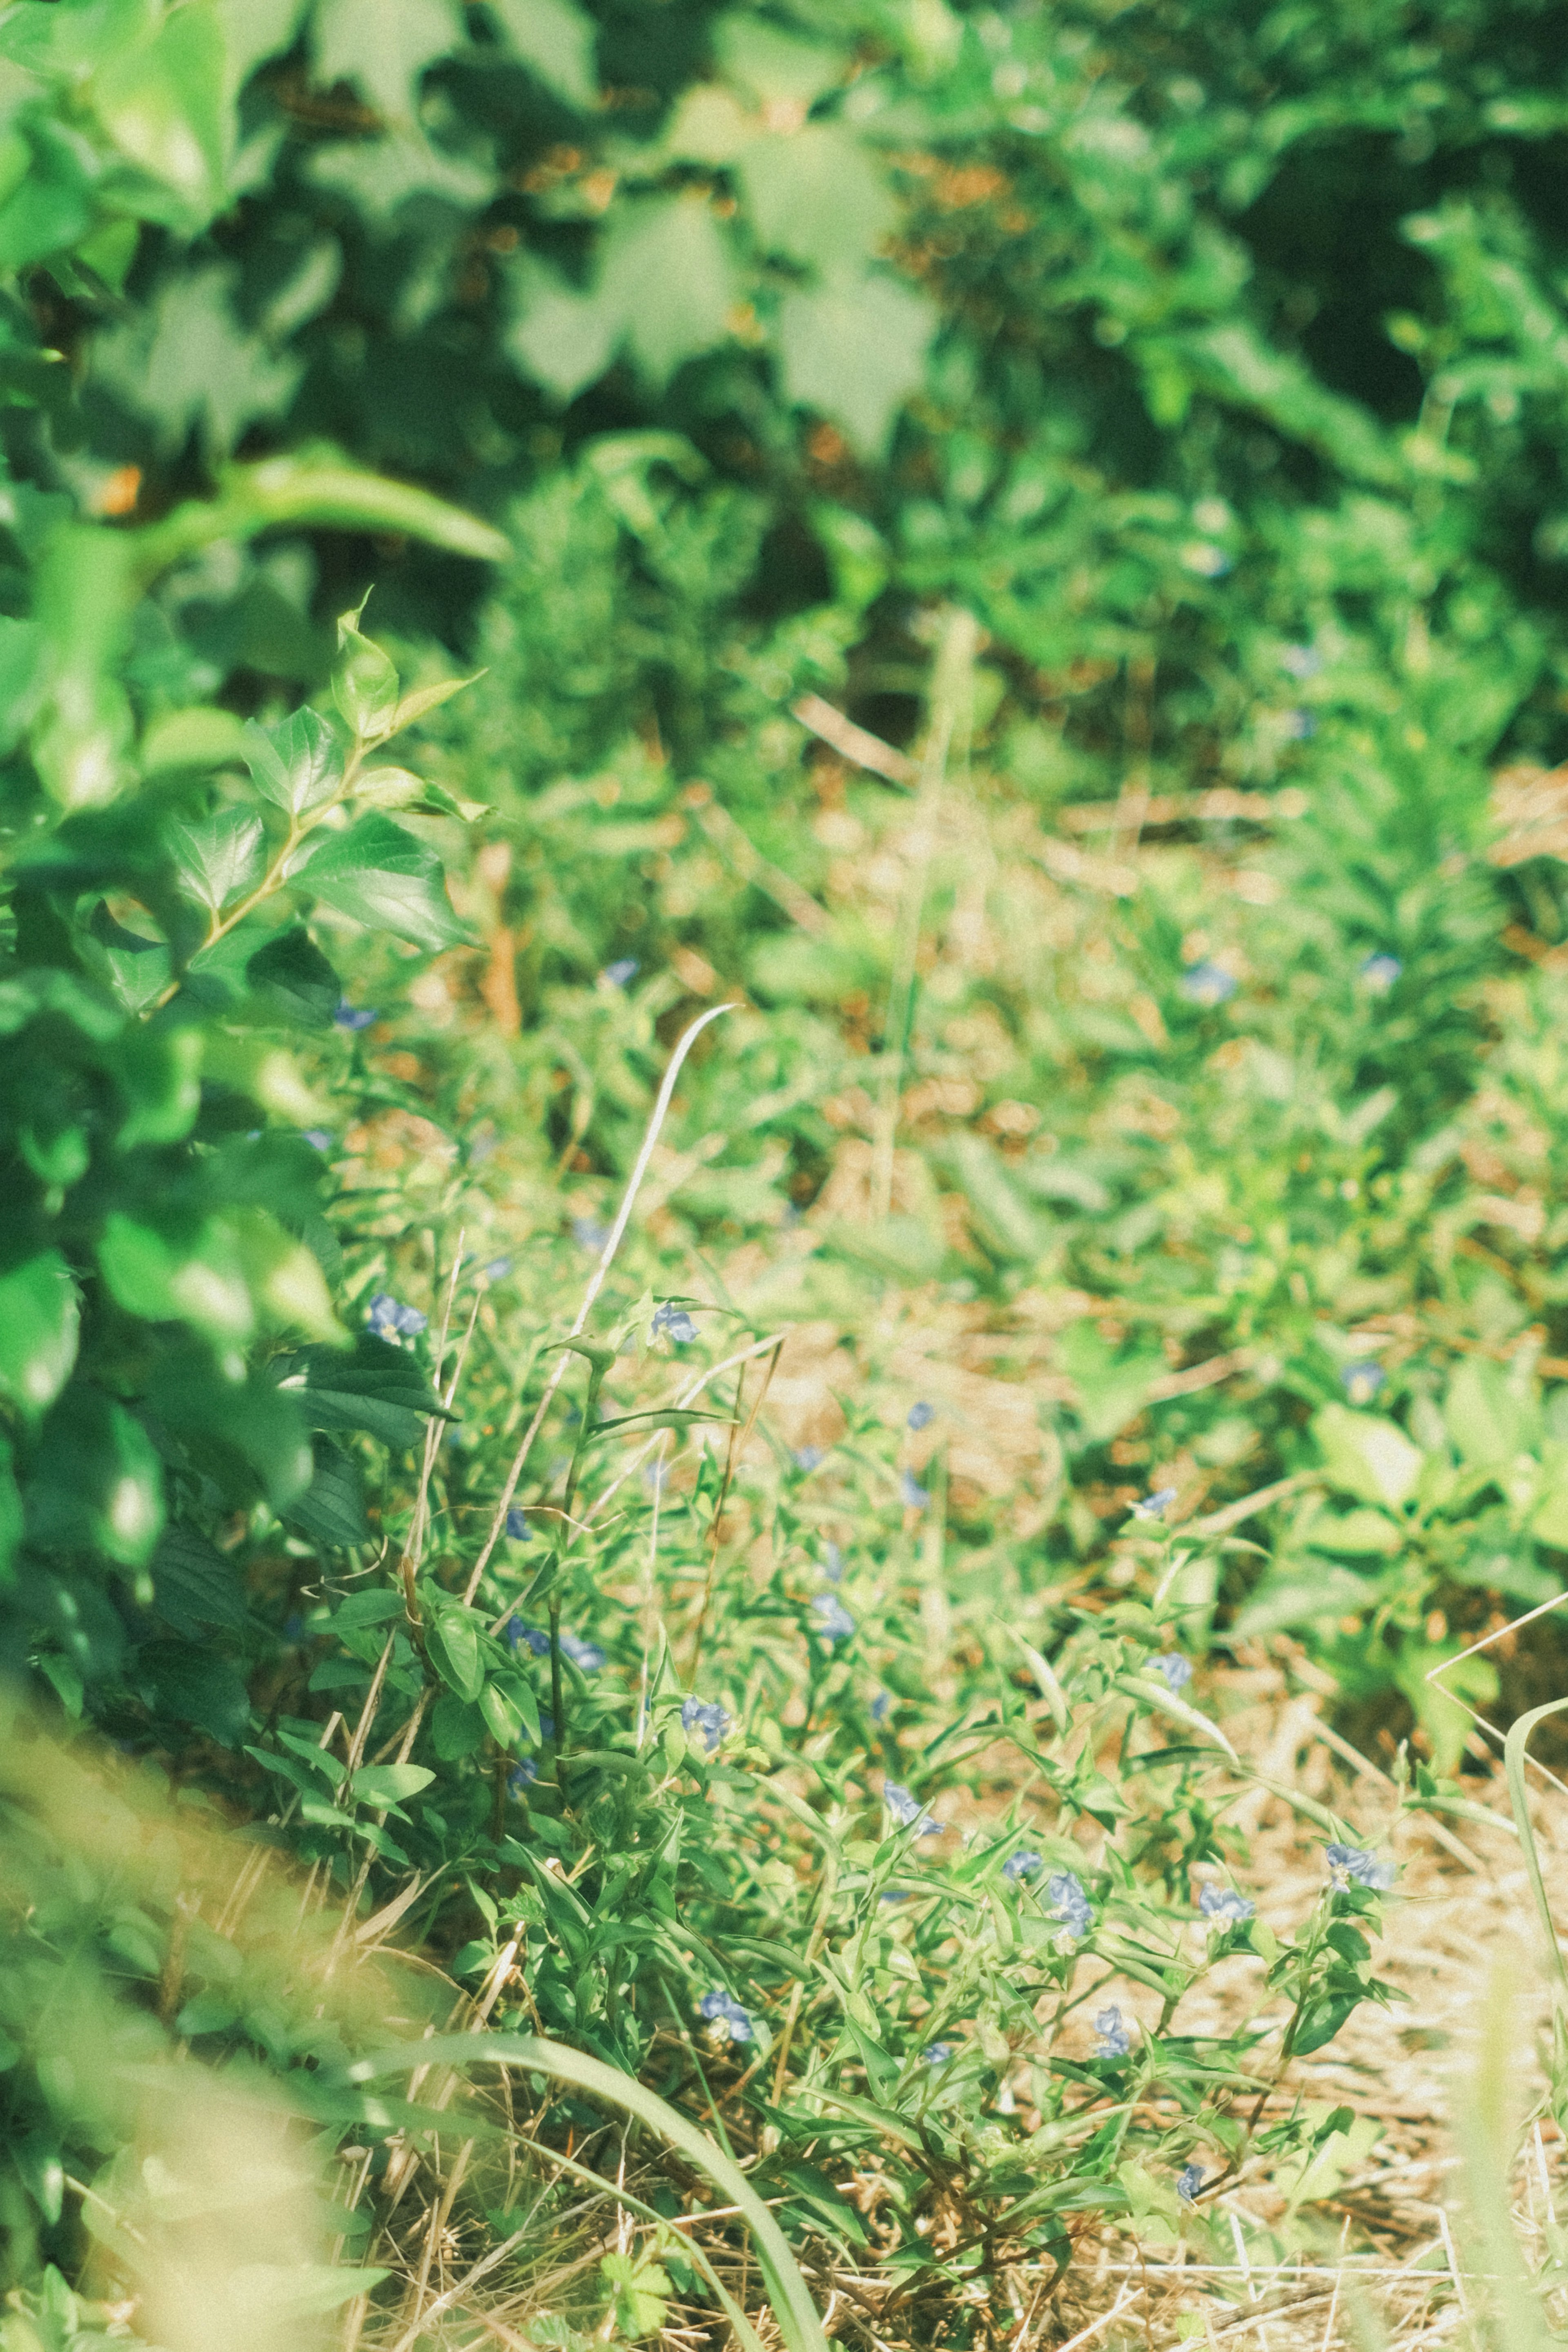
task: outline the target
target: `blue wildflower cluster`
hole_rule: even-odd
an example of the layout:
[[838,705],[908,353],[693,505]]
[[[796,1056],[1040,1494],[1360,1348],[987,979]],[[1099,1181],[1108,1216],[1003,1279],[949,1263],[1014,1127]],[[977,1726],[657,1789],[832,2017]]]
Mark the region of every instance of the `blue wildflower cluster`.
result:
[[1335,1884],[1358,1883],[1376,1891],[1385,1891],[1393,1885],[1396,1874],[1393,1864],[1366,1852],[1335,1842],[1326,1845],[1324,1856]]
[[399,1301],[390,1294],[382,1292],[375,1295],[370,1302],[366,1314],[367,1325],[372,1335],[395,1342],[401,1337],[415,1337],[426,1330],[428,1318],[424,1314],[413,1307]]
[[1093,2021],[1097,2041],[1097,2055],[1111,2057],[1127,2055],[1131,2047],[1131,2037],[1123,2021],[1119,2005],[1110,2004],[1096,2013]]
[[571,1220],[570,1228],[573,1240],[580,1248],[592,1253],[601,1253],[609,1239],[611,1229],[591,1217],[579,1215]]
[[730,1728],[732,1718],[717,1702],[703,1702],[689,1696],[683,1703],[680,1718],[683,1730],[690,1737],[701,1734],[707,1754],[715,1753]]
[[923,1836],[940,1833],[942,1825],[922,1807],[906,1787],[885,1780],[883,1790],[883,1801],[889,1812],[899,1825]]
[[1165,1681],[1173,1695],[1178,1694],[1192,1679],[1193,1668],[1191,1661],[1183,1655],[1172,1653],[1157,1656],[1149,1662],[1149,1671]]
[[1205,1009],[1213,1009],[1228,1001],[1236,992],[1238,982],[1232,974],[1212,961],[1205,961],[1192,966],[1184,973],[1181,983],[1182,992],[1190,1001]]
[[319,1152],[325,1153],[331,1148],[333,1138],[329,1130],[322,1129],[312,1129],[302,1131],[303,1139]]
[[919,1432],[927,1426],[935,1417],[936,1409],[930,1402],[920,1401],[911,1407],[906,1417],[906,1425],[911,1431]]
[[924,2062],[934,2068],[943,2066],[954,2054],[954,2044],[942,2041],[934,2041],[921,2053]]
[[793,1460],[797,1468],[802,1473],[808,1475],[816,1470],[825,1458],[824,1449],[819,1446],[809,1444],[793,1450]]
[[1403,966],[1400,959],[1387,951],[1369,955],[1361,966],[1361,977],[1367,988],[1376,993],[1386,993],[1402,975]]
[[1040,1868],[1042,1858],[1039,1853],[1027,1850],[1015,1853],[1002,1864],[1002,1875],[1011,1883],[1018,1884],[1027,1879]]
[[509,1540],[526,1543],[534,1539],[525,1509],[517,1507],[508,1508],[506,1519],[506,1534]]
[[697,1328],[687,1311],[667,1301],[655,1309],[651,1328],[653,1335],[666,1337],[675,1345],[686,1345],[698,1338]]
[[716,1987],[703,1996],[697,2004],[698,2014],[711,2024],[721,2024],[727,2028],[729,2040],[738,2042],[747,2042],[754,2038],[754,2022],[748,2011],[724,1989]]
[[508,1795],[515,1800],[521,1799],[538,1780],[538,1763],[531,1758],[525,1758],[517,1762],[507,1775],[507,1787]]
[[1354,1363],[1343,1368],[1339,1377],[1351,1404],[1361,1405],[1369,1402],[1385,1384],[1386,1376],[1382,1367],[1375,1361],[1365,1360]]
[[632,958],[622,958],[615,961],[605,967],[601,976],[602,980],[616,989],[625,990],[640,970],[639,961]]
[[908,1468],[904,1467],[899,1473],[899,1486],[902,1501],[906,1507],[921,1511],[927,1507],[931,1499],[930,1492],[921,1486]]
[[[559,1638],[560,1654],[586,1675],[599,1671],[604,1665],[606,1654],[599,1645],[564,1630]],[[544,1657],[549,1654],[550,1641],[547,1631],[527,1625],[515,1616],[508,1620],[505,1631],[505,1638],[514,1652],[524,1646],[536,1657]]]
[[829,1643],[852,1635],[856,1622],[835,1594],[819,1593],[811,1601],[811,1611],[817,1622],[814,1629],[821,1639]]
[[1092,1910],[1080,1879],[1069,1870],[1051,1874],[1047,1882],[1048,1905],[1052,1915],[1062,1919],[1067,1930],[1074,1938],[1081,1939],[1089,1934],[1092,1922]]
[[1133,1516],[1143,1520],[1162,1520],[1166,1508],[1177,1499],[1177,1489],[1164,1486],[1130,1506]]
[[1189,2163],[1178,2176],[1176,2185],[1177,2194],[1183,2202],[1192,2203],[1205,2184],[1206,2176],[1202,2167],[1196,2163]]
[[1202,1886],[1198,1898],[1198,1910],[1205,1918],[1224,1923],[1241,1923],[1255,1916],[1255,1905],[1238,1892],[1211,1882]]
[[338,1003],[333,1017],[335,1025],[349,1033],[361,1032],[373,1024],[379,1015],[374,1010],[357,1008],[345,997]]

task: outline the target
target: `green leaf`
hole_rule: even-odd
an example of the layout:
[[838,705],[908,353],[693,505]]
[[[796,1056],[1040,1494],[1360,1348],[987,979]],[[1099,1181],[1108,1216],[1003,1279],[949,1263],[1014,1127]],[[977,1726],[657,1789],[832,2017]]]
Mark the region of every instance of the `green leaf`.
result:
[[1394,1422],[1334,1402],[1322,1407],[1312,1422],[1332,1484],[1366,1502],[1396,1509],[1413,1495],[1422,1465],[1422,1454]]
[[1463,1360],[1454,1372],[1443,1407],[1444,1423],[1462,1459],[1469,1466],[1480,1467],[1511,1464],[1521,1452],[1531,1450],[1539,1436],[1539,1419],[1511,1390],[1502,1366],[1471,1355]]
[[236,809],[225,809],[201,823],[174,822],[168,829],[168,845],[180,887],[215,913],[261,878],[265,862],[265,838],[260,819]]
[[609,2314],[618,2333],[632,2342],[664,2330],[667,2312],[667,2298],[674,2292],[669,2276],[655,2262],[629,2255],[612,2254],[601,2259],[601,2273],[608,2292]]
[[301,1027],[329,1030],[344,992],[339,974],[303,927],[296,927],[266,943],[246,960],[246,974],[261,1005]]
[[737,294],[727,238],[706,202],[691,196],[656,196],[627,200],[612,216],[602,245],[598,298],[609,315],[623,322],[626,341],[640,370],[655,386],[663,386],[682,362],[730,339],[729,314]]
[[337,706],[350,729],[361,739],[381,739],[391,733],[399,704],[400,684],[395,666],[382,648],[362,635],[357,625],[362,605],[353,613],[340,617],[338,624],[339,656],[332,674],[332,690]]
[[68,1262],[60,1252],[48,1250],[0,1276],[0,1393],[30,1417],[41,1414],[56,1400],[74,1367],[78,1352],[79,1317],[78,1296]]
[[344,79],[357,84],[378,110],[394,121],[416,121],[420,77],[436,59],[465,45],[465,30],[459,11],[446,0],[320,0],[315,11],[312,39],[318,79],[326,87]]
[[860,139],[841,123],[809,122],[789,135],[756,137],[737,158],[737,172],[758,241],[765,249],[828,274],[852,268],[875,250],[894,222],[895,209],[884,175]]
[[250,1728],[250,1702],[245,1681],[234,1664],[191,1642],[145,1643],[137,1652],[130,1677],[155,1716],[167,1717],[203,1730],[225,1748],[239,1748]]
[[1333,2038],[1364,1997],[1359,1987],[1354,1990],[1324,1991],[1309,2000],[1291,2043],[1292,2055],[1306,2056],[1326,2045]]
[[67,1389],[48,1414],[25,1497],[30,1538],[41,1547],[67,1551],[91,1550],[125,1568],[141,1569],[149,1561],[164,1524],[163,1474],[157,1453],[141,1423],[100,1391],[79,1383]]
[[604,373],[613,359],[625,325],[620,312],[597,292],[580,292],[528,257],[512,278],[519,314],[507,340],[507,350],[524,373],[547,390],[558,403],[565,404]]
[[340,783],[343,771],[343,748],[329,721],[311,708],[300,709],[281,724],[265,730],[252,721],[246,723],[245,754],[257,789],[275,803],[295,814],[306,814],[332,797]]
[[363,1482],[358,1465],[327,1440],[319,1441],[315,1449],[315,1471],[308,1488],[284,1507],[283,1517],[309,1539],[329,1549],[347,1549],[370,1542],[371,1532],[366,1516]]
[[485,1685],[485,1671],[479,1650],[477,1622],[470,1612],[448,1606],[432,1613],[426,1625],[426,1644],[433,1664],[455,1695],[467,1703],[476,1702]]
[[384,816],[372,813],[359,819],[346,833],[318,833],[290,879],[329,905],[371,928],[387,929],[421,946],[435,950],[465,942],[468,935],[454,913],[446,895],[441,865],[434,851]]
[[174,1522],[166,1527],[152,1559],[152,1609],[176,1634],[195,1642],[204,1630],[214,1627],[236,1629],[246,1622],[247,1608],[238,1568],[196,1529],[184,1522]]
[[352,1792],[356,1801],[371,1804],[378,1810],[389,1809],[428,1788],[437,1776],[427,1768],[405,1763],[361,1768],[352,1778]]
[[223,469],[218,499],[186,502],[158,522],[128,533],[84,532],[78,536],[109,543],[110,559],[122,552],[141,583],[149,583],[170,566],[222,540],[242,541],[259,532],[299,524],[407,534],[454,553],[486,562],[501,562],[512,551],[505,536],[427,491],[359,469],[335,452],[308,450]]
[[492,8],[510,48],[554,96],[582,112],[597,105],[599,93],[594,66],[595,24],[572,0],[491,0]]
[[362,1430],[400,1451],[421,1442],[428,1418],[444,1412],[416,1360],[406,1351],[366,1331],[356,1335],[351,1350],[320,1346],[287,1360],[280,1386],[297,1399],[309,1425],[318,1430]]
[[159,1227],[116,1209],[107,1216],[97,1249],[98,1264],[111,1295],[128,1312],[152,1322],[180,1320],[216,1339],[243,1342],[251,1336],[256,1320],[243,1259],[233,1234],[219,1220],[206,1220],[197,1228]]
[[222,199],[231,123],[225,101],[226,63],[221,27],[213,6],[191,0],[189,5],[171,12],[145,41],[110,58],[96,73],[89,89],[95,110],[121,153],[163,184],[179,201],[139,207],[172,226],[190,230],[204,226]]
[[263,1370],[245,1370],[229,1349],[216,1366],[204,1347],[162,1348],[156,1356],[147,1394],[148,1408],[184,1454],[184,1466],[209,1484],[218,1500],[248,1508],[260,1494],[274,1510],[283,1509],[307,1488],[315,1471],[309,1440],[293,1400],[278,1391]]
[[15,1473],[13,1451],[8,1440],[0,1434],[0,1591],[13,1581],[14,1564],[24,1533],[24,1513],[22,1498]]
[[936,324],[936,312],[925,297],[889,277],[878,273],[859,278],[838,278],[820,289],[796,289],[780,303],[778,333],[786,397],[794,404],[814,409],[841,425],[862,455],[873,458],[882,454],[897,411],[923,380],[925,355]]
[[522,1727],[520,1714],[495,1681],[486,1681],[478,1695],[478,1706],[486,1728],[500,1747],[509,1748],[517,1738]]
[[104,1058],[130,1108],[115,1140],[121,1153],[143,1144],[164,1144],[178,1141],[189,1132],[201,1106],[200,1078],[204,1048],[202,1032],[188,1024],[131,1029]]
[[411,691],[399,701],[393,715],[390,733],[399,732],[476,682],[486,673],[482,670],[465,677],[449,678]]

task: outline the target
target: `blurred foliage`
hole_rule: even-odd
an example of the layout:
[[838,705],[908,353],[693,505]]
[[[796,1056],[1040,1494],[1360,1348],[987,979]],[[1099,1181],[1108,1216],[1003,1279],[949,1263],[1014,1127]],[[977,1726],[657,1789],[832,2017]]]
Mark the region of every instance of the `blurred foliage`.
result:
[[[981,2342],[1016,2262],[1048,2293],[1092,2229],[1231,2251],[1177,2179],[1266,2162],[1330,2194],[1361,2124],[1301,2106],[1286,2076],[1368,1996],[1378,1867],[1342,1864],[1302,1919],[1251,1917],[1223,1688],[1183,1698],[1191,1656],[1264,1660],[1388,1733],[1399,1808],[1463,1819],[1468,1710],[1525,1695],[1529,1660],[1458,1654],[1563,1589],[1568,1489],[1563,750],[1568,37],[1544,5],[955,8],[936,0],[676,10],[546,0],[14,0],[0,15],[0,1607],[14,1679],[287,1853],[321,1979],[395,1928],[497,2020],[586,2046],[731,2135],[791,2233],[861,2267],[906,2341]],[[363,2090],[363,2033],[254,1962],[215,1887],[206,1918],[12,1775],[0,2038],[11,2352],[127,2339],[140,2256],[106,2225],[145,2122],[118,2074],[89,2098],[59,2054],[62,2002],[157,2075],[172,2045],[279,2077],[358,2169],[329,2215],[336,2273],[302,2222],[298,2313],[392,2345],[421,2324],[444,2228],[564,2244],[596,2106],[535,2090],[542,2175],[525,2210],[513,2153],[453,2160],[426,2109]],[[638,2228],[568,2294],[507,2272],[538,2344],[646,2336],[745,2277],[740,2240],[677,2236],[690,2179],[643,2149]],[[564,1346],[679,1034],[730,997],[685,1069],[622,1249]],[[1185,2034],[1176,2010],[1217,1957],[1250,1958],[1260,2006],[1235,2032]],[[1079,2007],[1114,1979],[1129,2011],[1090,2044]],[[1312,2242],[1303,2188],[1275,2250]]]

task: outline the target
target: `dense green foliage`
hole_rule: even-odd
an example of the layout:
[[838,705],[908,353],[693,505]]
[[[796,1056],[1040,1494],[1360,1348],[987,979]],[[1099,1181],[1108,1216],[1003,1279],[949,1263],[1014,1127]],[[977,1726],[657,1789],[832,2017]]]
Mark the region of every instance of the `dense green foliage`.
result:
[[[1400,1802],[1460,1815],[1464,1711],[1499,1688],[1470,1641],[1562,1591],[1568,1537],[1562,796],[1521,802],[1500,862],[1491,774],[1563,750],[1568,548],[1568,38],[1544,5],[963,10],[935,0],[727,10],[528,0],[14,0],[0,15],[0,819],[6,927],[0,982],[0,1604],[11,1732],[0,2041],[14,2352],[83,2341],[70,2280],[129,2289],[156,2216],[120,2227],[142,2086],[179,2052],[270,2072],[362,2169],[289,2292],[397,2342],[401,2273],[454,2203],[541,2279],[580,2182],[549,2158],[440,2168],[440,2105],[384,2101],[352,2067],[385,2036],[338,1982],[352,1923],[379,1911],[513,2031],[541,2030],[645,2080],[734,2142],[795,2241],[876,2272],[905,2341],[981,2342],[1009,2326],[1013,2265],[1060,2276],[1093,2216],[1152,2242],[1209,2229],[1177,2175],[1278,2168],[1296,2242],[1351,2118],[1292,2106],[1285,2077],[1368,1996],[1377,1886],[1341,1869],[1286,1930],[1225,1899],[1195,1945],[1197,1890],[1247,1880],[1239,1760],[1187,1657],[1275,1652],[1397,1724]],[[298,1965],[232,1901],[49,1812],[33,1742],[105,1735],[301,1865]],[[608,2256],[538,2325],[638,2337],[719,2291],[667,2230],[688,2183],[643,2153],[647,2252]],[[676,1038],[726,1000],[685,1064],[622,1242],[601,1255]],[[1239,1955],[1262,2005],[1233,2032],[1185,2030],[1179,2003]],[[880,774],[808,742],[802,696],[875,732]],[[1147,1995],[1134,2032],[1075,2016],[1108,1976]],[[104,2079],[60,2068],[65,1984]],[[601,2113],[588,2097],[533,2123],[558,2157]],[[1128,1506],[1168,1486],[1175,1533]]]

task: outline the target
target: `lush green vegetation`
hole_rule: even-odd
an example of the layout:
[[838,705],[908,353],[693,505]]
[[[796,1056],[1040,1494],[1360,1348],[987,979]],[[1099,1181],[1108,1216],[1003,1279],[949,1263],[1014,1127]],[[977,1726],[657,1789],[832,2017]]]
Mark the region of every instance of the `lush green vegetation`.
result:
[[[1375,1738],[1406,1806],[1462,1819],[1467,1711],[1545,1696],[1511,1650],[1460,1654],[1563,1587],[1568,1539],[1564,897],[1568,515],[1568,39],[1544,5],[965,8],[933,0],[720,9],[518,0],[15,0],[0,16],[0,656],[5,936],[0,987],[0,1539],[6,1874],[0,2013],[6,2352],[105,2342],[477,2344],[487,2310],[538,2346],[731,2324],[768,2298],[787,2344],[821,2341],[800,2273],[858,2274],[838,2332],[899,2343],[1000,2344],[1103,2230],[1230,2250],[1218,2200],[1263,2166],[1287,2188],[1278,2245],[1305,2244],[1355,2119],[1297,2101],[1290,2072],[1369,1998],[1385,1865],[1347,1821],[1297,1799],[1329,1849],[1321,1899],[1284,1932],[1257,1916],[1220,1667],[1275,1655]],[[394,2097],[420,2032],[485,2023],[507,2094],[464,2088],[448,2044]],[[1253,1991],[1222,2031],[1181,2004],[1239,1958]],[[703,2176],[741,2218],[681,2229]],[[259,2242],[212,2216],[293,2200]],[[204,2209],[222,2253],[202,2271],[179,2231]]]

